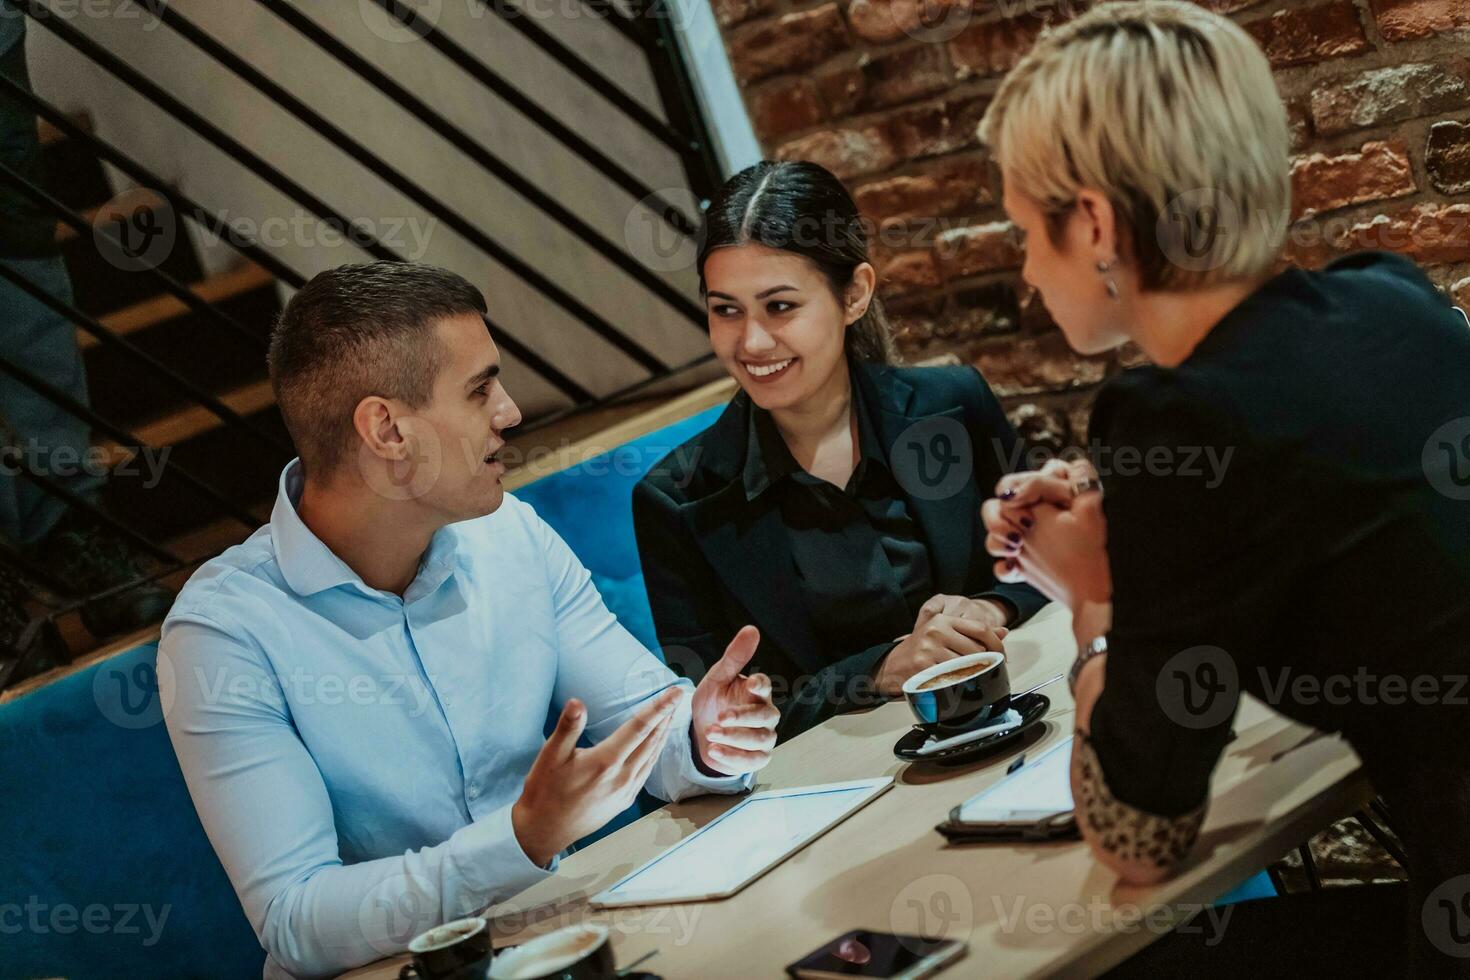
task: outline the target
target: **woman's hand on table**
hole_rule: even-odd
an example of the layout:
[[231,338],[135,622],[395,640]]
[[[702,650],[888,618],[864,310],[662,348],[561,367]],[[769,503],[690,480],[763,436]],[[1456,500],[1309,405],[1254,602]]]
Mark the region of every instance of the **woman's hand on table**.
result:
[[878,693],[890,698],[901,695],[903,683],[919,671],[957,657],[987,651],[1003,651],[1003,639],[1008,631],[1004,626],[990,624],[991,618],[1003,622],[1005,613],[994,603],[957,596],[935,595],[922,606],[913,631],[905,636],[883,659],[874,675]]
[[937,594],[924,604],[916,621],[916,630],[927,618],[940,614],[963,618],[993,630],[1006,628],[1012,616],[1011,610],[1001,603],[991,599],[965,597],[967,596]]

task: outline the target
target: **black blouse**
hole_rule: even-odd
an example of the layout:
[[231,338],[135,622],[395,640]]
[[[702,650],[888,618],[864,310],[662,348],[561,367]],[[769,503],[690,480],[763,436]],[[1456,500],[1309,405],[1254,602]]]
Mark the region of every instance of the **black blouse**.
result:
[[852,386],[858,435],[860,461],[843,489],[804,471],[794,459],[769,413],[751,405],[750,443],[742,476],[749,501],[771,493],[776,499],[787,533],[803,602],[826,652],[838,656],[870,645],[875,637],[896,637],[910,632],[923,603],[934,595],[928,546],[888,465],[860,386]]
[[1020,451],[1018,438],[981,375],[969,366],[915,367],[851,363],[860,463],[843,488],[812,478],[796,465],[769,416],[739,393],[712,426],[688,440],[654,466],[633,492],[634,526],[659,643],[669,665],[693,677],[719,660],[731,638],[746,623],[759,627],[762,639],[748,670],[768,673],[782,718],[777,734],[787,738],[839,713],[878,704],[874,673],[900,636],[910,631],[921,603],[938,593],[997,599],[1021,623],[1044,604],[1045,598],[1025,584],[997,583],[983,545],[985,531],[978,509]]

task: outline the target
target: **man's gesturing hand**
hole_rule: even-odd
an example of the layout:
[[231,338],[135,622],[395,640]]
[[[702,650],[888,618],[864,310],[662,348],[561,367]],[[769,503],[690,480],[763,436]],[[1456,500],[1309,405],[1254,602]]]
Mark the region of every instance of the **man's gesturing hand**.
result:
[[738,775],[756,771],[766,766],[776,741],[775,727],[779,719],[779,710],[773,705],[771,680],[764,674],[742,676],[740,672],[749,663],[759,643],[759,630],[748,624],[735,636],[722,657],[706,675],[695,690],[692,705],[692,719],[699,760],[707,770],[728,775]]
[[576,746],[586,724],[586,708],[578,699],[567,701],[556,727],[538,755],[526,779],[521,796],[512,809],[512,827],[523,850],[534,863],[543,867],[561,850],[600,827],[631,804],[646,781],[669,735],[671,719],[683,691],[671,688],[658,696],[598,745],[588,749]]

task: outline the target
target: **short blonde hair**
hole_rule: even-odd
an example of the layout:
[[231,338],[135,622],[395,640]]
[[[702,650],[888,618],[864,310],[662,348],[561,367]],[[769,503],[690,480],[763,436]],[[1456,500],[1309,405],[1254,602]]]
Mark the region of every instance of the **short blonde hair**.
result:
[[1004,81],[980,125],[980,137],[1017,189],[1041,204],[1056,231],[1083,187],[1106,194],[1130,243],[1144,289],[1178,290],[1257,276],[1267,271],[1279,256],[1290,205],[1287,119],[1268,61],[1256,42],[1232,20],[1179,0],[1127,0],[1102,4],[1075,20],[1046,31]]

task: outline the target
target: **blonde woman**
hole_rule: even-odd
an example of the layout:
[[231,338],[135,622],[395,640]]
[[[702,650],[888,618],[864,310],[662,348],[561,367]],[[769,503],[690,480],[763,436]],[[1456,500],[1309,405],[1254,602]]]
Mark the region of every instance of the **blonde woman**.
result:
[[[1060,465],[1002,478],[982,512],[1000,580],[1029,583],[1073,609],[1079,655],[1073,675],[1077,707],[1072,783],[1083,835],[1098,858],[1127,882],[1157,882],[1185,864],[1206,816],[1210,774],[1226,745],[1240,692],[1252,693],[1294,719],[1342,734],[1360,755],[1408,851],[1410,888],[1353,890],[1389,911],[1376,922],[1335,913],[1323,928],[1332,948],[1307,950],[1302,933],[1251,949],[1235,920],[1210,965],[1266,954],[1279,974],[1337,963],[1356,976],[1406,950],[1416,975],[1470,973],[1470,715],[1465,677],[1470,674],[1470,335],[1458,313],[1409,261],[1389,254],[1356,254],[1317,272],[1279,269],[1279,230],[1290,210],[1287,120],[1265,56],[1238,25],[1186,2],[1108,3],[1045,35],[1003,83],[980,128],[1005,180],[1004,207],[1027,241],[1024,273],[1076,350],[1094,354],[1133,340],[1152,363],[1113,380],[1094,404],[1093,435],[1119,464],[1097,475]],[[1237,920],[1261,919],[1284,901],[1236,913]]]

